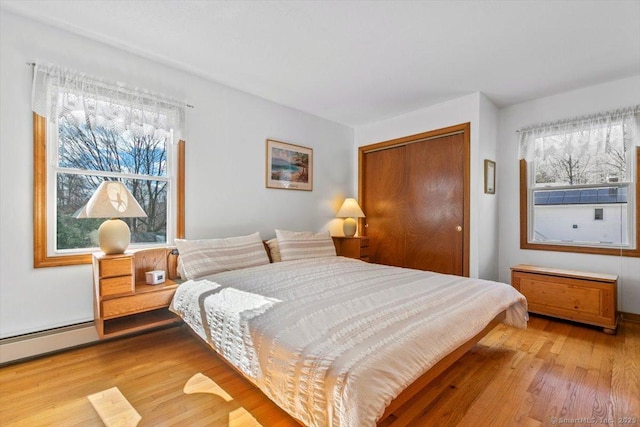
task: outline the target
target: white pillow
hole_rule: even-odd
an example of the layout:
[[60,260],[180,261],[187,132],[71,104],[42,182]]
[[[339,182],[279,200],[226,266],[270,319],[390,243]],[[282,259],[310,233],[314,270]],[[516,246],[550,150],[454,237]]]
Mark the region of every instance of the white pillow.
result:
[[251,235],[217,239],[189,240],[175,239],[182,263],[182,269],[187,279],[194,279],[219,272],[251,267],[270,263],[269,259],[259,234],[257,232]]
[[319,233],[307,232],[297,232],[282,230],[275,230],[280,253],[281,260],[284,261],[322,257],[336,256],[336,250],[332,239],[328,231]]
[[280,251],[277,239],[273,238],[266,241],[266,242],[269,248],[269,250],[271,257],[272,262],[278,262],[282,261],[281,258]]
[[178,259],[177,270],[177,272],[181,279],[185,280],[186,278],[187,280],[186,275],[184,271],[182,260],[182,259],[179,255]]

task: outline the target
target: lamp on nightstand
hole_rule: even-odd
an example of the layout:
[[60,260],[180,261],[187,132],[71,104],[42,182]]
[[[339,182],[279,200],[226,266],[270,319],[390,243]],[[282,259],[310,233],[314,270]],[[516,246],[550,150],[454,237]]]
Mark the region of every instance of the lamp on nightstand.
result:
[[77,214],[76,218],[110,218],[101,225],[98,231],[98,240],[100,248],[107,255],[124,253],[130,242],[131,236],[129,226],[119,218],[134,217],[147,217],[147,215],[127,188],[120,181],[103,181],[83,209]]
[[343,232],[346,237],[352,237],[355,235],[357,228],[357,222],[355,218],[361,218],[365,217],[365,215],[355,199],[353,198],[348,198],[344,200],[342,205],[338,211],[335,217],[342,218],[346,218],[343,225]]

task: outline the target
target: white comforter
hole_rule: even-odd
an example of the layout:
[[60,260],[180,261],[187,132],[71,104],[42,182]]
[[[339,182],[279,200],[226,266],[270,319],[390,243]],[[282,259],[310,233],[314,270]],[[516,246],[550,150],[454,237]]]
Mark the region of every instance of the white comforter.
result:
[[171,308],[220,354],[240,370],[276,403],[307,426],[373,426],[393,398],[442,358],[478,333],[499,313],[506,310],[506,323],[522,328],[526,327],[527,311],[525,298],[509,285],[495,282],[378,265],[340,257],[331,257],[277,263],[212,275],[203,280],[185,282],[177,290]]

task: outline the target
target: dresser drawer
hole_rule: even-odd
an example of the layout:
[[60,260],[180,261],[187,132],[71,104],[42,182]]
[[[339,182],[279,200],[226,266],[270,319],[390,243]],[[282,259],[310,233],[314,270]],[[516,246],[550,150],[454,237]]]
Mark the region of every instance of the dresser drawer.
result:
[[100,279],[100,295],[104,296],[130,294],[134,294],[135,288],[133,278],[134,277],[130,275],[128,276],[113,277]]
[[168,306],[175,292],[175,289],[168,289],[163,291],[143,293],[109,300],[102,301],[102,312],[105,319],[113,318],[146,311],[157,308]]
[[101,278],[115,277],[120,276],[131,276],[133,273],[133,257],[129,256],[124,257],[112,258],[105,258],[100,260],[99,270],[99,274]]

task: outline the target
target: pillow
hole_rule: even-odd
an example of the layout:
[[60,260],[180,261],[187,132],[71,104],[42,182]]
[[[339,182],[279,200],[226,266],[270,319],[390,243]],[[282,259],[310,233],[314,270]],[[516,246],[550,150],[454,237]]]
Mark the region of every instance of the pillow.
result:
[[267,246],[268,245],[271,256],[272,262],[278,262],[282,261],[280,253],[280,251],[278,243],[277,238],[273,238],[271,239],[266,241]]
[[270,263],[259,233],[250,234],[252,235],[217,239],[191,240],[175,239],[182,263],[182,270],[187,279],[194,279],[211,274],[261,265]]
[[186,275],[184,271],[182,259],[182,257],[178,256],[177,272],[181,279],[185,280],[186,279]]
[[336,250],[332,239],[328,231],[319,233],[307,232],[297,232],[281,230],[276,230],[276,234],[281,260],[284,261],[321,257],[336,256]]

